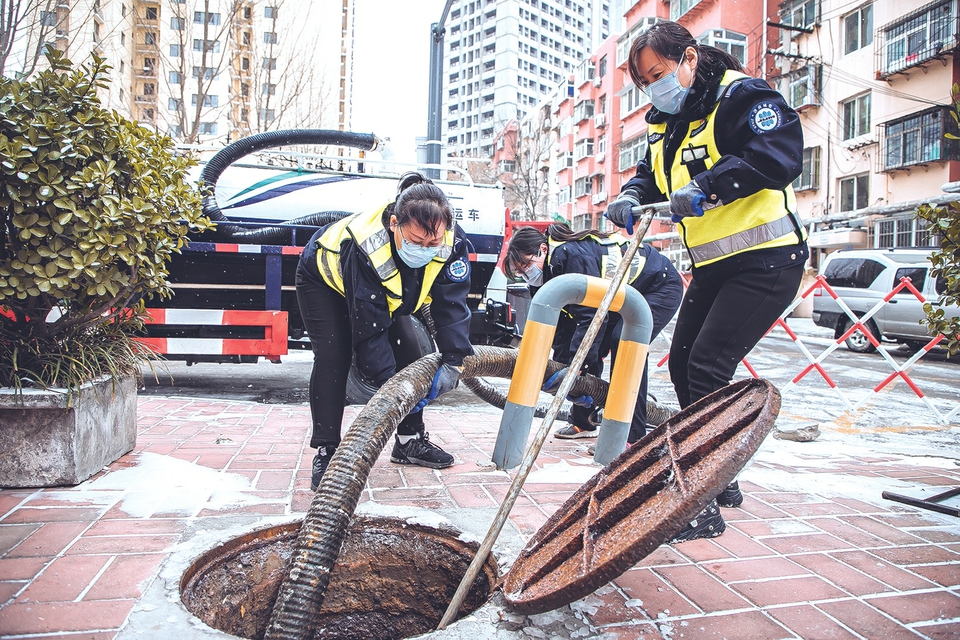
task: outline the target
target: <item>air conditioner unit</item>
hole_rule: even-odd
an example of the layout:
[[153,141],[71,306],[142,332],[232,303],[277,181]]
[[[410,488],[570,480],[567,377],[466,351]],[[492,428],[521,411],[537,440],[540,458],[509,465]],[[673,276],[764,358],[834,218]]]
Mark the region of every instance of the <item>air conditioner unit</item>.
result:
[[595,161],[599,163],[601,163],[605,161],[605,152],[601,151],[595,155]]
[[595,205],[604,202],[607,198],[606,192],[600,192],[593,195],[591,201]]
[[602,77],[596,75],[593,79],[593,86],[596,87],[600,87],[602,82]]
[[595,127],[605,127],[605,114],[599,113],[594,116],[594,121]]

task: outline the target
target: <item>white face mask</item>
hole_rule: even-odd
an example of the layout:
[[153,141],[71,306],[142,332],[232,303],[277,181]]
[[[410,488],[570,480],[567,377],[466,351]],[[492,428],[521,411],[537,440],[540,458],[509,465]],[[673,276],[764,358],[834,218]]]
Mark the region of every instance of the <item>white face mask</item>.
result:
[[522,279],[530,285],[540,287],[543,283],[543,269],[535,263],[532,263],[520,274]]
[[543,283],[544,274],[542,265],[545,263],[545,256],[542,248],[537,255],[532,258],[530,263],[520,274],[521,278],[530,285],[540,287]]
[[420,268],[426,265],[437,256],[442,246],[430,247],[426,247],[410,242],[401,234],[401,244],[398,248],[398,254],[405,264],[413,268]]

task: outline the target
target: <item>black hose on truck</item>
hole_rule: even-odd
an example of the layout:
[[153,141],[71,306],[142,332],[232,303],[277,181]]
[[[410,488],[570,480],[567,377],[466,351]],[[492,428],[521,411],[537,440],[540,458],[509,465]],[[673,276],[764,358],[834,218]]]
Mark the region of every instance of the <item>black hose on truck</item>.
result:
[[210,186],[212,190],[203,200],[202,212],[218,224],[212,235],[219,240],[259,244],[282,243],[288,241],[290,236],[289,226],[305,226],[320,227],[340,219],[350,213],[343,211],[329,211],[312,214],[288,221],[282,226],[268,226],[251,229],[232,224],[220,210],[215,197],[216,184],[223,172],[232,164],[244,156],[264,149],[293,144],[322,144],[370,150],[376,149],[379,143],[375,135],[347,132],[335,130],[297,129],[264,132],[247,137],[232,143],[220,150],[205,166],[200,175],[201,184]]

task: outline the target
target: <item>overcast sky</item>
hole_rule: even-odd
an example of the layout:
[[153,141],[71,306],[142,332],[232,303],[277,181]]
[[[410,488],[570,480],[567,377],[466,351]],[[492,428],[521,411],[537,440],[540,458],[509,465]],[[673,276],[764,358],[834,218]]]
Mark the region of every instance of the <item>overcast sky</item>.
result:
[[352,129],[357,132],[374,133],[381,138],[389,137],[397,160],[416,162],[415,137],[426,135],[427,101],[429,66],[430,25],[439,20],[445,0],[419,0],[415,2],[391,0],[356,0],[355,7],[353,110]]

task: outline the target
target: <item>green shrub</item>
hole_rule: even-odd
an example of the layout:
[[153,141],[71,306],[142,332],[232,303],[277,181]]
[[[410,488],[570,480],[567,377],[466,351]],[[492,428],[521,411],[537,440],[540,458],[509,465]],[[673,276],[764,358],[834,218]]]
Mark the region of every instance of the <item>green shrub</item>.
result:
[[947,317],[943,305],[951,305],[952,313],[956,313],[960,305],[960,204],[954,202],[940,207],[920,206],[915,215],[929,223],[931,233],[939,233],[941,237],[939,250],[931,255],[930,260],[933,266],[932,273],[943,280],[946,286],[938,301],[938,306],[927,303],[923,306],[927,316],[925,321],[932,333],[940,332],[946,339],[945,346],[952,356],[960,352],[960,319]]
[[106,88],[108,67],[100,57],[77,69],[57,51],[47,55],[50,68],[27,80],[0,79],[0,230],[0,385],[20,388],[25,384],[71,388],[101,376],[134,371],[146,353],[129,335],[142,326],[143,300],[153,295],[169,296],[167,261],[187,243],[187,233],[211,226],[201,212],[201,196],[188,181],[187,171],[194,161],[174,154],[172,141],[102,107],[96,90]]

